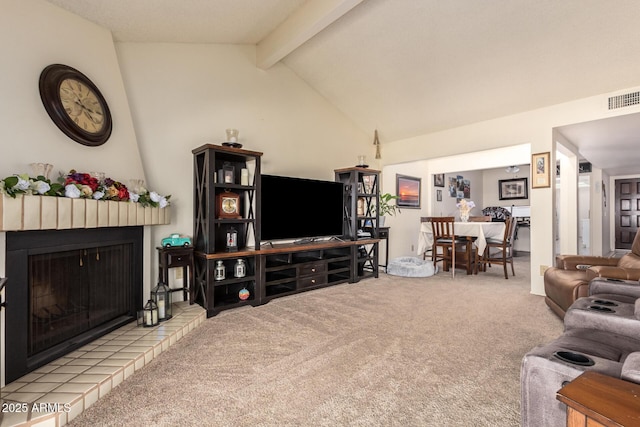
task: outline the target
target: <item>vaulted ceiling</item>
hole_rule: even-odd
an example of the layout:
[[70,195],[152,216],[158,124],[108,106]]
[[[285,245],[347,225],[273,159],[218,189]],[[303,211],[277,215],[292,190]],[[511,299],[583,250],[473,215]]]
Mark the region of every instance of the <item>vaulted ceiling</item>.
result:
[[[640,2],[634,0],[252,0],[47,0],[111,30],[116,41],[247,44],[257,45],[257,65],[266,69],[280,60],[348,116],[362,129],[369,132],[378,129],[382,141],[392,141],[640,85],[640,28]],[[595,142],[595,146],[605,144],[610,148],[591,159],[595,166],[607,155],[606,167],[640,165],[640,154],[611,157],[630,143],[637,146],[640,120],[631,116],[631,126],[625,125],[624,138],[618,151],[604,120],[596,133],[606,138]],[[572,140],[579,147],[594,144],[594,137],[587,142]],[[565,129],[576,138],[583,138],[577,129]]]

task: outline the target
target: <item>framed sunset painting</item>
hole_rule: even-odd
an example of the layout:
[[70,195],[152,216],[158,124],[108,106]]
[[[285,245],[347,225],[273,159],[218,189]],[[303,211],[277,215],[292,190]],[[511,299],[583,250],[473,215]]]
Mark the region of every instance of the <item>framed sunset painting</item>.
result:
[[395,204],[401,208],[420,208],[421,202],[421,179],[414,177],[396,174],[396,193],[398,197]]

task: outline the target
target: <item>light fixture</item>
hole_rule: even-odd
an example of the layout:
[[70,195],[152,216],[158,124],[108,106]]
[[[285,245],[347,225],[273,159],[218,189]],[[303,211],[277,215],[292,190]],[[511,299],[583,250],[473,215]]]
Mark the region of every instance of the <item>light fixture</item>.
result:
[[376,159],[381,159],[380,144],[379,138],[378,137],[378,133],[377,128],[374,133],[374,139],[373,144],[376,148],[375,160]]
[[519,172],[520,170],[519,166],[513,165],[508,167],[504,170],[508,173],[514,173],[514,174]]

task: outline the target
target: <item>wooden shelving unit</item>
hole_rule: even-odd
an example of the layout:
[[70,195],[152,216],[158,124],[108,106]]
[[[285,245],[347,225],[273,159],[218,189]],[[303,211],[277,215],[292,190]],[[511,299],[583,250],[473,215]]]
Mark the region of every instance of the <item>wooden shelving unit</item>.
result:
[[[193,241],[195,253],[195,275],[196,297],[207,311],[208,317],[216,314],[221,310],[250,304],[255,305],[259,303],[259,291],[256,282],[257,258],[254,251],[260,247],[260,223],[256,212],[260,212],[260,170],[262,153],[229,147],[208,144],[193,150],[194,160],[194,226]],[[226,191],[239,195],[241,218],[221,218],[217,201],[218,196]],[[234,277],[234,266],[238,259],[243,259],[246,266],[246,275],[240,278]],[[237,250],[229,251],[227,247],[227,235],[233,228],[237,233]],[[219,260],[225,268],[225,279],[216,281],[215,270]],[[242,169],[248,170],[248,182],[242,183]],[[240,290],[249,291],[248,298],[241,299]],[[225,180],[224,171],[231,178]]]
[[[378,172],[367,170],[349,171],[348,178],[357,180],[367,176],[362,182],[370,181],[372,186],[365,191],[357,191],[358,185],[347,184],[345,219],[345,228],[357,232],[348,232],[345,240],[311,242],[304,244],[279,244],[261,247],[261,153],[247,150],[208,144],[193,150],[194,160],[194,228],[193,237],[195,270],[194,285],[194,300],[205,307],[209,318],[222,310],[248,305],[259,305],[281,296],[342,283],[352,283],[366,277],[378,277],[378,238],[358,238],[357,229],[365,226],[367,222],[377,230],[378,218],[373,204],[378,194]],[[241,213],[238,218],[219,218],[217,199],[222,192],[233,192],[241,198]],[[227,234],[232,226],[238,233],[238,250],[229,251],[226,244]],[[369,198],[366,215],[353,216],[356,206],[352,204],[360,197]],[[239,258],[245,262],[246,274],[242,277],[234,277],[234,267]],[[241,182],[241,172],[244,168],[249,171],[249,182]],[[216,267],[225,267],[224,279],[216,276]],[[220,169],[227,170],[229,183],[219,174]]]
[[356,270],[355,281],[368,277],[378,277],[379,244],[377,242],[364,244],[364,240],[372,238],[379,238],[379,214],[377,208],[379,197],[379,191],[380,171],[362,167],[352,167],[335,170],[335,180],[345,185],[344,208],[344,220],[345,238],[355,241],[362,241],[355,254]]

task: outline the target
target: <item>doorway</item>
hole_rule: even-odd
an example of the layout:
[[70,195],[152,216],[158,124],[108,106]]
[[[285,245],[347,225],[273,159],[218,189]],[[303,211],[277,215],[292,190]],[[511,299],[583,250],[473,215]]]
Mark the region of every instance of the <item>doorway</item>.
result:
[[615,250],[619,249],[630,250],[634,239],[639,227],[640,213],[640,178],[631,178],[627,179],[621,179],[615,180]]

